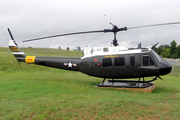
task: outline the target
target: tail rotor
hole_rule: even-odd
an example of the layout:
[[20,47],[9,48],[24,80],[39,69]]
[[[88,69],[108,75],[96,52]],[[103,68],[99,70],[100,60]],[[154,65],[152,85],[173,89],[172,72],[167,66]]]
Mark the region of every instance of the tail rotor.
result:
[[10,39],[8,45],[13,54],[16,58],[18,61],[18,62],[22,61],[23,63],[25,61],[25,57],[26,57],[25,53],[21,51],[18,47],[18,46],[15,41],[13,37],[9,28],[8,27],[8,31],[11,38],[11,41]]

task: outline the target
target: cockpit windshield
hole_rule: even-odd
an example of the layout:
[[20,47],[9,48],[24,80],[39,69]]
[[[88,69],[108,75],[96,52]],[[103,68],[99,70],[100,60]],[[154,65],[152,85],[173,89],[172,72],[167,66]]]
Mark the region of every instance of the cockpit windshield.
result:
[[161,62],[162,59],[153,49],[151,53],[152,53],[152,56],[157,64],[160,62]]

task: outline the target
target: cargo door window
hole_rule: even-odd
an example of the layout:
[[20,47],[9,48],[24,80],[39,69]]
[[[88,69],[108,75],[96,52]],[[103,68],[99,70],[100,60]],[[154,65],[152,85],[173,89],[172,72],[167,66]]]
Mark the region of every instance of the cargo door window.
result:
[[112,59],[110,58],[105,58],[101,61],[103,62],[103,67],[111,67],[112,65]]
[[125,65],[125,61],[124,57],[119,57],[121,58],[115,58],[114,60],[115,66],[124,66]]

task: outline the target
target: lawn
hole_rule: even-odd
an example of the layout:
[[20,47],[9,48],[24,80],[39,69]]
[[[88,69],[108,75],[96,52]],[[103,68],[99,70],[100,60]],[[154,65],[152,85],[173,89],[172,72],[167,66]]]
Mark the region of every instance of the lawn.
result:
[[[134,119],[154,119],[180,119],[180,77],[170,74],[162,77],[164,81],[159,80],[155,81],[156,85],[156,89],[151,93],[137,92],[122,90],[112,89],[114,88],[106,89],[98,88],[93,86],[102,82],[101,78],[90,77],[87,75],[77,72],[68,71],[46,67],[30,64],[22,63],[18,64],[12,54],[13,53],[8,53],[6,48],[0,48],[0,56],[1,60],[0,65],[0,119]],[[60,54],[63,56],[68,56],[72,55],[77,56],[82,56],[82,52],[77,52],[63,51],[63,55],[60,50]],[[36,53],[35,51],[31,53],[28,49],[24,51],[29,55],[32,55]],[[45,52],[44,55],[48,55]]]

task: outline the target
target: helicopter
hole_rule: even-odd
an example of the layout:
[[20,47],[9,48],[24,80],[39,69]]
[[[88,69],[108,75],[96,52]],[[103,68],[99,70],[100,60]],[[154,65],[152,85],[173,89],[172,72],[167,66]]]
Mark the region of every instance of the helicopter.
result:
[[[172,66],[165,60],[156,53],[153,49],[159,43],[157,43],[150,48],[146,49],[133,49],[131,50],[124,47],[119,47],[116,37],[117,32],[122,31],[126,31],[132,29],[147,27],[166,25],[175,24],[180,24],[180,22],[172,22],[174,23],[169,23],[157,24],[141,26],[126,28],[128,27],[119,28],[111,23],[113,29],[108,29],[93,31],[77,32],[50,36],[37,38],[33,39],[25,40],[22,42],[27,42],[44,39],[63,36],[82,34],[102,32],[106,33],[111,32],[114,34],[114,39],[111,43],[114,47],[88,47],[84,49],[83,53],[84,57],[44,57],[32,56],[28,56],[22,51],[19,48],[13,37],[9,28],[8,29],[11,39],[8,44],[8,45],[14,56],[18,62],[25,62],[29,64],[33,63],[39,65],[51,67],[61,69],[75,71],[79,71],[90,76],[98,77],[103,79],[103,84],[106,79],[112,79],[113,82],[115,78],[116,79],[125,79],[138,78],[138,82],[148,83],[158,79],[164,80],[159,76],[165,75],[171,72]],[[151,80],[145,81],[145,77],[155,77]],[[143,77],[143,81],[139,80]]]

